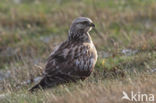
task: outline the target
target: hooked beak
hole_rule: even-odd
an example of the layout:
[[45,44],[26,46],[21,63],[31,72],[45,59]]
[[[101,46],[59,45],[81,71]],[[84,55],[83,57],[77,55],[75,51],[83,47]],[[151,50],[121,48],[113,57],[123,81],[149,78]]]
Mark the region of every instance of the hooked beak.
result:
[[95,27],[95,24],[91,23],[88,25],[91,27]]

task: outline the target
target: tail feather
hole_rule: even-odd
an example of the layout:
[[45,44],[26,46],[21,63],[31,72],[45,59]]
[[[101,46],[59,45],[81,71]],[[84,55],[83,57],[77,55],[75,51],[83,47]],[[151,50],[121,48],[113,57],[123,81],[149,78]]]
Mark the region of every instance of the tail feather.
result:
[[37,84],[28,90],[31,92],[33,92],[38,89],[45,89],[50,87],[54,87],[60,84],[71,82],[76,82],[78,78],[73,78],[72,76],[63,74],[59,74],[55,75],[54,77],[54,75],[51,77],[46,77],[48,76],[43,77],[41,81]]
[[33,92],[38,89],[40,88],[39,84],[36,84],[36,85],[29,89],[28,91]]
[[31,88],[28,90],[31,92],[33,92],[38,89],[43,89],[45,87],[44,78],[39,82],[39,83],[35,85]]
[[28,90],[31,92],[33,92],[38,89],[44,89],[58,85],[58,83],[59,81],[54,78],[52,78],[44,77],[39,83],[35,85],[31,88]]

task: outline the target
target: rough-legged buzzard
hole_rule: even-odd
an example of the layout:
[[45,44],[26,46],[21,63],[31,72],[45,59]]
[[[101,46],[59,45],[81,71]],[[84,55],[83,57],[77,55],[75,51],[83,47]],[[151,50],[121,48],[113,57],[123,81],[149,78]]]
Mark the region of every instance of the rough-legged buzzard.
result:
[[51,54],[46,65],[43,77],[40,82],[31,88],[30,91],[33,91],[38,88],[42,88],[43,89],[51,87],[64,83],[72,82],[76,82],[78,80],[83,80],[89,76],[90,76],[91,72],[92,72],[97,60],[97,52],[95,47],[90,36],[89,31],[93,28],[91,27],[95,27],[91,19],[84,17],[78,17],[73,21],[69,31],[68,38],[68,39],[59,45]]

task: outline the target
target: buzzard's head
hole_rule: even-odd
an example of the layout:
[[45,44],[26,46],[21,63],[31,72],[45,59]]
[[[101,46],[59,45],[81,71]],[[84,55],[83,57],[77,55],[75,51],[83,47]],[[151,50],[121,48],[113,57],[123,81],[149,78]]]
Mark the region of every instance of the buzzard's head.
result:
[[95,26],[90,18],[84,17],[79,17],[74,20],[73,21],[71,27],[71,29],[77,31],[81,31],[85,33],[90,31],[92,28],[92,27],[96,27]]
[[92,21],[92,20],[86,17],[79,17],[74,20],[73,21],[69,31],[69,39],[73,39],[82,40],[87,38],[87,35],[85,35],[89,33],[88,32],[93,28],[91,27],[95,27],[95,26]]

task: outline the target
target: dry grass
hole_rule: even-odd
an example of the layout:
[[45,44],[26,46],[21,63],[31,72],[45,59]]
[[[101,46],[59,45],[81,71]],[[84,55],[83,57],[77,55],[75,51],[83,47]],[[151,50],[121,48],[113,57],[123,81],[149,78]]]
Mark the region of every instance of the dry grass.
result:
[[[78,103],[104,103],[126,103],[129,101],[122,101],[121,98],[123,89],[129,93],[132,89],[136,92],[139,91],[143,93],[151,93],[156,94],[155,73],[150,73],[156,66],[156,13],[155,15],[156,7],[156,1],[154,0],[102,0],[45,0],[18,0],[11,0],[13,1],[5,0],[0,0],[0,78],[2,73],[8,76],[4,79],[0,81],[0,93],[8,95],[0,99],[2,103],[42,103],[61,102],[65,103],[69,102]],[[47,57],[56,45],[67,38],[68,29],[73,19],[79,16],[86,16],[91,18],[95,22],[97,31],[93,30],[91,35],[98,51],[99,57],[93,74],[86,82],[79,82],[76,84],[69,84],[45,91],[40,91],[34,94],[27,93],[27,89],[33,85],[33,78],[41,75],[46,61]],[[23,82],[30,80],[29,84],[23,84]],[[128,53],[122,53],[128,49]]]
[[[135,78],[131,78],[127,77],[126,79],[121,78],[120,80],[110,80],[100,81],[96,84],[88,84],[84,86],[86,87],[79,88],[73,92],[69,92],[66,96],[56,97],[56,103],[66,103],[70,100],[71,103],[125,103],[129,102],[126,100],[122,100],[121,97],[123,96],[122,92],[124,91],[130,94],[131,91],[133,91],[136,93],[138,92],[150,94],[152,93],[155,95],[156,95],[155,86],[155,74],[149,76],[149,75],[142,74]],[[48,101],[46,102],[50,103],[54,101],[53,99],[47,99]],[[150,88],[146,88],[150,86]],[[131,103],[130,101],[129,103]],[[75,97],[77,98],[74,98]]]
[[[121,97],[123,96],[122,92],[124,91],[130,95],[131,91],[135,92],[133,93],[139,93],[137,92],[143,93],[156,95],[155,86],[156,81],[155,80],[156,76],[153,72],[153,74],[146,73],[142,73],[138,74],[137,72],[137,74],[130,76],[126,76],[125,78],[111,79],[99,79],[96,82],[91,80],[88,80],[84,82],[80,82],[76,84],[69,84],[55,88],[50,90],[50,89],[46,91],[39,91],[36,93],[32,94],[28,93],[29,92],[24,89],[23,89],[16,91],[16,94],[12,92],[15,90],[11,90],[10,93],[9,91],[5,98],[1,99],[2,103],[4,102],[5,103],[9,102],[14,103],[43,103],[69,103],[67,102],[76,103],[133,103],[127,100],[122,100]],[[150,102],[153,103],[155,102]]]

